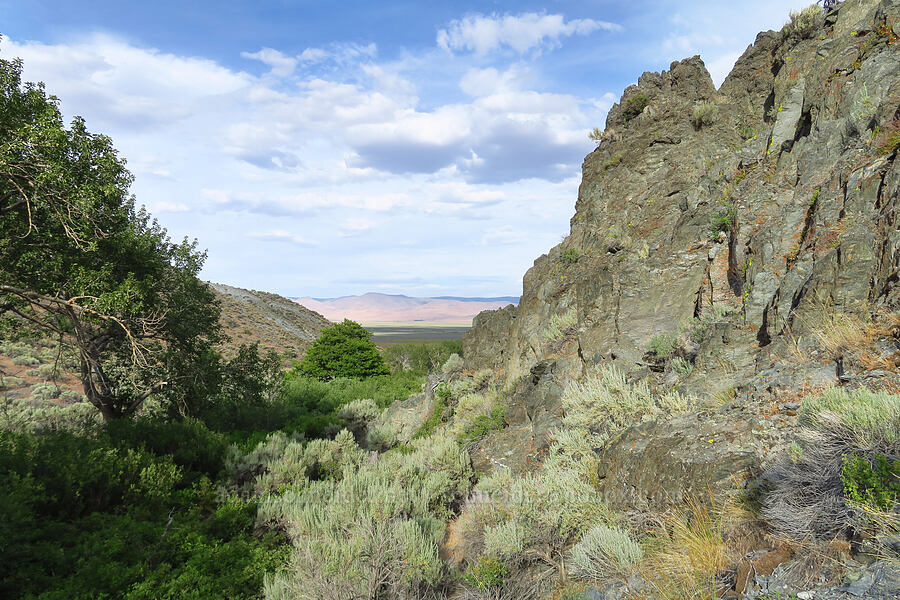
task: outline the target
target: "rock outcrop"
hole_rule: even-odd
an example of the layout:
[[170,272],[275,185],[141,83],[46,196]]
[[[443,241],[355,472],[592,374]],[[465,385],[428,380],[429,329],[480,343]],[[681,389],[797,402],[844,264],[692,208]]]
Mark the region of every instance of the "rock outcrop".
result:
[[[900,231],[898,221],[900,174],[896,140],[900,126],[900,3],[895,0],[846,0],[813,31],[764,32],[758,36],[717,91],[699,56],[673,63],[667,72],[643,74],[609,113],[602,141],[586,158],[570,234],[525,273],[520,305],[480,315],[462,342],[469,367],[491,368],[516,385],[510,422],[539,449],[548,421],[558,417],[559,389],[597,365],[612,362],[629,375],[695,395],[713,417],[697,414],[631,429],[604,450],[601,485],[624,506],[639,508],[755,469],[785,437],[776,426],[760,437],[756,421],[778,413],[778,403],[799,392],[865,380],[869,386],[900,390],[898,325],[900,306]],[[860,358],[841,337],[856,324],[865,324],[879,349]],[[673,341],[670,351],[651,350],[660,335]],[[895,325],[880,329],[874,325],[880,317]],[[535,377],[535,370],[554,373],[552,378]],[[549,397],[545,405],[528,400]]]
[[[664,73],[645,73],[609,112],[603,142],[586,158],[570,234],[526,272],[520,306],[480,315],[463,344],[471,366],[503,369],[511,380],[522,376],[543,359],[562,360],[574,377],[586,366],[613,360],[631,372],[642,366],[652,336],[673,331],[695,317],[714,323],[690,359],[700,356],[697,374],[721,376],[723,389],[747,385],[789,338],[805,351],[823,310],[858,315],[896,296],[900,246],[897,217],[900,170],[895,151],[879,151],[879,139],[900,117],[900,45],[892,28],[900,13],[900,5],[894,1],[850,0],[829,16],[824,28],[804,39],[781,32],[760,33],[718,91],[699,56],[675,63]],[[559,342],[543,335],[553,318],[573,310],[578,318],[566,334],[575,343],[574,354],[559,353]],[[698,121],[701,109],[712,116]]]

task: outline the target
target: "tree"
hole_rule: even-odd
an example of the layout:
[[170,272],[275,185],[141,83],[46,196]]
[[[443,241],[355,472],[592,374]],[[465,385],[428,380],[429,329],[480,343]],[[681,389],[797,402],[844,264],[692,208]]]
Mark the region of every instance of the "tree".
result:
[[362,378],[390,373],[389,369],[382,358],[373,342],[369,339],[371,334],[356,322],[345,319],[342,323],[338,323],[323,330],[320,336],[307,350],[303,360],[297,368],[301,374],[322,380],[328,380],[338,377],[355,377]]
[[206,369],[197,367],[217,362],[211,343],[217,340],[219,311],[212,291],[196,277],[206,256],[191,242],[172,243],[165,230],[142,209],[136,210],[129,188],[133,179],[107,137],[89,133],[82,118],[74,118],[70,128],[64,128],[57,98],[46,95],[43,85],[21,82],[21,61],[0,60],[0,316],[7,331],[30,331],[54,336],[77,353],[85,396],[108,419],[132,415],[151,394],[163,394],[180,406],[209,387]]

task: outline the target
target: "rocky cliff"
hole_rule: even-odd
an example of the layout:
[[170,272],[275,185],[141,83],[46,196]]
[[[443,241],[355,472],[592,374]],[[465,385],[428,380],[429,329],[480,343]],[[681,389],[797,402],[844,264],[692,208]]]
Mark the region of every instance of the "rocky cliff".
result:
[[[689,382],[702,380],[704,393],[743,388],[789,348],[806,355],[814,351],[824,315],[852,315],[866,321],[880,304],[896,310],[900,236],[897,219],[900,172],[894,144],[900,115],[900,46],[897,42],[899,2],[849,0],[814,30],[760,33],[718,91],[699,56],[673,63],[667,72],[643,74],[610,111],[599,147],[586,157],[570,234],[526,272],[520,306],[481,314],[463,343],[471,366],[502,368],[511,381],[528,373],[541,361],[555,360],[574,378],[591,365],[612,360],[630,372],[657,366],[647,352],[655,335],[677,336],[694,321],[693,338],[673,349],[694,367]],[[831,373],[836,381],[842,367],[834,364]]]
[[900,3],[895,0],[849,0],[811,25],[798,22],[757,36],[718,91],[699,56],[673,63],[667,72],[643,74],[610,111],[600,145],[586,158],[570,234],[525,273],[520,306],[480,314],[462,342],[469,367],[500,372],[514,390],[507,418],[510,427],[477,450],[484,455],[515,453],[523,470],[548,445],[547,434],[564,414],[560,401],[564,387],[602,364],[613,363],[634,381],[646,380],[658,389],[676,388],[699,399],[701,412],[666,423],[649,423],[630,431],[605,451],[599,483],[620,505],[639,507],[678,497],[695,483],[698,489],[760,465],[796,422],[791,402],[800,392],[842,385],[899,389],[900,232],[898,226],[900,111]]

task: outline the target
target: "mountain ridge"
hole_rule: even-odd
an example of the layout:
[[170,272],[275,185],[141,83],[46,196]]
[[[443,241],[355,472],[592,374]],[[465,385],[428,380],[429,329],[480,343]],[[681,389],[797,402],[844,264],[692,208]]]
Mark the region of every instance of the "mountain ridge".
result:
[[517,303],[518,298],[510,296],[491,298],[437,297],[412,297],[400,294],[386,294],[375,292],[370,292],[357,296],[345,296],[337,298],[320,298],[304,297],[292,299],[297,303],[324,316],[334,322],[346,318],[363,323],[416,322],[443,324],[469,324],[478,313],[484,310],[491,310]]

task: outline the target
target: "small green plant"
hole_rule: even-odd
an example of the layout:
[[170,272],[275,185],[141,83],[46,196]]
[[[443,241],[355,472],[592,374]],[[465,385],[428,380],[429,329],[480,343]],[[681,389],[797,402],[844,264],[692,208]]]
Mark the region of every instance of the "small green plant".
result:
[[623,572],[629,567],[640,562],[644,556],[642,549],[625,530],[604,525],[598,525],[586,532],[579,543],[574,546],[570,552],[570,557],[573,564],[573,570],[578,576],[589,580],[601,582]]
[[575,264],[579,260],[580,254],[578,250],[573,248],[569,248],[564,251],[560,254],[560,260],[567,264]]
[[621,151],[613,155],[602,164],[602,169],[604,172],[616,166],[621,162],[625,155],[625,151]]
[[460,437],[460,442],[473,441],[482,438],[490,431],[501,430],[506,426],[505,415],[506,417],[506,407],[501,404],[494,407],[490,413],[476,416]]
[[700,129],[705,126],[708,126],[714,123],[718,115],[718,108],[713,101],[705,101],[696,105],[693,110],[691,121],[696,129]]
[[[447,400],[449,397],[449,385],[442,383],[435,390],[435,398],[434,405],[431,412],[413,436],[415,438],[425,438],[432,434],[439,424],[443,422],[443,417],[447,407]],[[443,393],[438,393],[439,388]],[[446,389],[446,396],[444,393]]]
[[795,39],[799,40],[812,38],[820,28],[823,21],[823,10],[818,4],[813,4],[808,7],[800,11],[792,11],[790,14],[790,21],[782,28],[782,34],[785,39]]
[[672,362],[672,367],[675,372],[682,377],[688,377],[692,372],[695,366],[691,362],[681,357],[675,357]]
[[667,359],[674,351],[678,342],[677,338],[674,334],[667,332],[662,332],[653,336],[648,343],[648,351],[660,359]]
[[891,461],[884,455],[876,454],[874,464],[862,456],[856,455],[844,456],[841,477],[845,497],[852,502],[880,510],[891,510],[900,500],[900,460]]
[[742,140],[746,141],[750,140],[754,138],[756,134],[752,127],[744,123],[739,130],[739,134]]
[[732,230],[736,219],[736,208],[731,202],[724,202],[721,207],[716,213],[712,215],[709,226],[711,239],[717,240],[722,233],[727,233]]
[[509,568],[498,559],[494,557],[486,555],[482,555],[477,563],[469,568],[465,576],[466,582],[480,590],[487,590],[496,589],[502,587],[506,578],[509,573]]
[[628,122],[642,113],[649,103],[649,97],[645,94],[640,92],[626,99],[623,114],[625,121]]
[[599,144],[603,139],[603,133],[598,127],[594,127],[588,135],[589,139]]
[[570,328],[577,324],[577,310],[573,308],[564,313],[553,315],[547,327],[543,333],[544,339],[548,341],[555,341],[561,339]]

